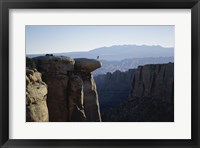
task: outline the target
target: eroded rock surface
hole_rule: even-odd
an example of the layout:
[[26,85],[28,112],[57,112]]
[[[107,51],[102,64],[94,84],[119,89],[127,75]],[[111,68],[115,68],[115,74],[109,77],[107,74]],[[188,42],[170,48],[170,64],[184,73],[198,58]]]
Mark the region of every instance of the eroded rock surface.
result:
[[142,97],[150,97],[156,99],[161,99],[170,103],[173,101],[174,89],[174,64],[172,63],[168,63],[170,64],[154,64],[142,66],[139,66],[136,72],[132,82],[132,87],[130,96],[130,100]]
[[101,63],[99,61],[91,59],[73,59],[69,57],[40,56],[42,57],[33,58],[36,64],[38,69],[42,74],[42,80],[47,84],[48,88],[47,100],[47,104],[49,112],[49,122],[66,122],[95,121],[101,121],[101,114],[100,116],[98,97],[96,90],[96,85],[92,76],[91,72],[100,67],[101,67]]
[[69,102],[69,121],[87,121],[87,119],[85,113],[83,104],[84,98],[83,87],[83,83],[82,79],[78,76],[71,76],[70,78],[68,90],[69,94],[68,98]]
[[92,75],[90,74],[92,73],[80,73],[80,75],[79,75],[83,81],[83,85],[84,99],[84,108],[87,119],[87,121],[92,122],[97,122],[101,121],[100,109],[99,104],[98,96],[96,88],[96,84]]
[[76,58],[75,61],[75,69],[78,71],[89,73],[101,67],[101,63],[97,60],[93,59],[80,58]]
[[41,77],[41,73],[39,73],[36,69],[32,70],[31,69],[27,69],[26,72],[26,121],[29,122],[45,122],[49,121],[49,118],[47,105],[46,101],[47,97],[47,85],[42,81]]
[[70,58],[71,57],[55,56],[42,56],[34,58],[34,60],[36,63],[38,70],[39,71],[40,71],[45,74],[67,74],[67,72],[75,70],[74,69],[74,63],[75,63],[74,59]]

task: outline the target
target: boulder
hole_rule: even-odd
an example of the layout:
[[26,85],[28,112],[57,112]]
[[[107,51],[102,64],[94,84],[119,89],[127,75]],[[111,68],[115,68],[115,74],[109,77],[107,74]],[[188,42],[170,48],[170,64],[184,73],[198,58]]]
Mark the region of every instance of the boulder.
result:
[[100,61],[93,59],[82,58],[78,58],[76,59],[75,60],[75,69],[76,71],[87,72],[89,73],[101,67],[101,65]]

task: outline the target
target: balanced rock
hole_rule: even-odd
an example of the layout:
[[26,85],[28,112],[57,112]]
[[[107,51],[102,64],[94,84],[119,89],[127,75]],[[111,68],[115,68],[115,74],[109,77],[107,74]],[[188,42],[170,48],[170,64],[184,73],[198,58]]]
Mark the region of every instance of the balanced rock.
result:
[[80,58],[76,58],[75,61],[75,69],[76,71],[87,72],[91,72],[101,67],[101,65],[100,61],[94,59]]

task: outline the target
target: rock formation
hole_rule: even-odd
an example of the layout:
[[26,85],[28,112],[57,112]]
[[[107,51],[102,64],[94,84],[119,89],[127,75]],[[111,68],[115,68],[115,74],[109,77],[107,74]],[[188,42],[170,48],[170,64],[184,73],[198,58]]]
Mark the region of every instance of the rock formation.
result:
[[34,58],[37,68],[42,74],[42,80],[48,85],[47,103],[49,114],[49,122],[66,122],[89,121],[87,122],[96,121],[101,121],[101,119],[98,100],[98,96],[96,90],[96,85],[92,76],[91,72],[100,67],[101,67],[101,63],[99,61],[91,59],[74,59],[67,57],[43,56]]
[[170,103],[173,102],[174,94],[174,64],[172,63],[168,63],[170,64],[161,64],[151,65],[139,66],[136,72],[132,82],[132,87],[130,95],[130,100],[131,100],[143,97],[148,97],[161,100],[161,99],[166,102]]
[[88,121],[97,121],[95,122],[101,121],[100,110],[99,104],[97,91],[96,89],[96,85],[92,75],[90,74],[92,73],[80,73],[80,75],[79,75],[83,81],[84,102],[83,105],[84,103],[84,108],[86,116]]
[[122,103],[126,101],[128,101],[129,93],[131,89],[131,81],[133,77],[135,70],[136,69],[129,69],[128,71],[124,72],[118,71],[120,70],[113,72],[115,73],[109,73],[96,76],[94,78],[97,85],[97,89],[99,97],[100,106],[101,108],[101,112],[103,112],[107,110],[108,109],[113,108]]
[[94,121],[98,122],[101,121],[100,110],[99,104],[97,91],[96,88],[96,84],[92,75],[91,72],[95,70],[96,69],[101,67],[101,63],[97,60],[81,58],[77,58],[76,60],[75,58],[75,70],[77,75],[81,78],[83,82],[84,102],[84,108],[86,116],[88,121]]
[[87,121],[87,119],[85,113],[83,104],[84,98],[83,87],[83,83],[82,79],[78,76],[71,76],[69,80],[68,98],[69,102],[67,103],[69,103],[68,108],[69,106],[69,117],[70,117],[69,121]]
[[[101,63],[97,60],[81,58],[75,59],[67,57],[57,56],[50,55],[52,56],[42,56],[29,60],[26,72],[26,121],[29,122],[95,122],[103,121],[115,122],[170,122],[174,121],[174,63],[162,64],[152,64],[138,67],[138,69],[131,69],[126,72],[117,71],[113,73],[108,73],[105,75],[100,75],[94,78],[92,74],[93,71],[101,67]],[[101,117],[99,103],[99,98],[106,105],[113,108],[105,111]],[[97,81],[97,88],[95,81]]]
[[34,59],[36,61],[37,69],[41,72],[43,76],[42,77],[43,81],[48,85],[48,90],[47,99],[48,97],[47,103],[49,111],[49,121],[56,122],[65,122],[69,120],[69,112],[67,106],[68,105],[67,94],[68,93],[67,89],[69,78],[68,73],[74,69],[74,65],[75,61],[73,59],[66,57],[65,57],[43,56],[42,57],[38,57]]
[[91,73],[93,71],[101,67],[101,63],[97,60],[93,59],[80,58],[76,58],[75,61],[75,70],[79,72]]
[[129,100],[123,104],[118,107],[113,109],[106,112],[102,115],[102,121],[115,121],[122,122],[126,121],[133,122],[174,122],[174,63],[169,63],[167,64],[154,64],[142,66],[139,66],[135,73],[133,78],[132,83]]
[[48,122],[49,120],[48,110],[46,101],[47,97],[47,85],[42,81],[41,77],[41,73],[40,73],[35,69],[32,70],[28,69],[26,71],[26,121],[29,122]]

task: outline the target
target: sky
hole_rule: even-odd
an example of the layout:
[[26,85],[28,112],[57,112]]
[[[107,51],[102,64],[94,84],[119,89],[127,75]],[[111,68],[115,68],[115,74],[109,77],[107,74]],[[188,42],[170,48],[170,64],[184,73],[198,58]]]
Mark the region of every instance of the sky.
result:
[[88,51],[96,48],[103,47],[107,47],[115,45],[122,45],[126,44],[135,45],[159,45],[165,47],[174,47],[175,40],[174,37],[174,26],[101,26],[74,26],[76,25],[70,26],[50,26],[26,25],[26,54],[38,54],[55,53],[59,53],[81,51]]

